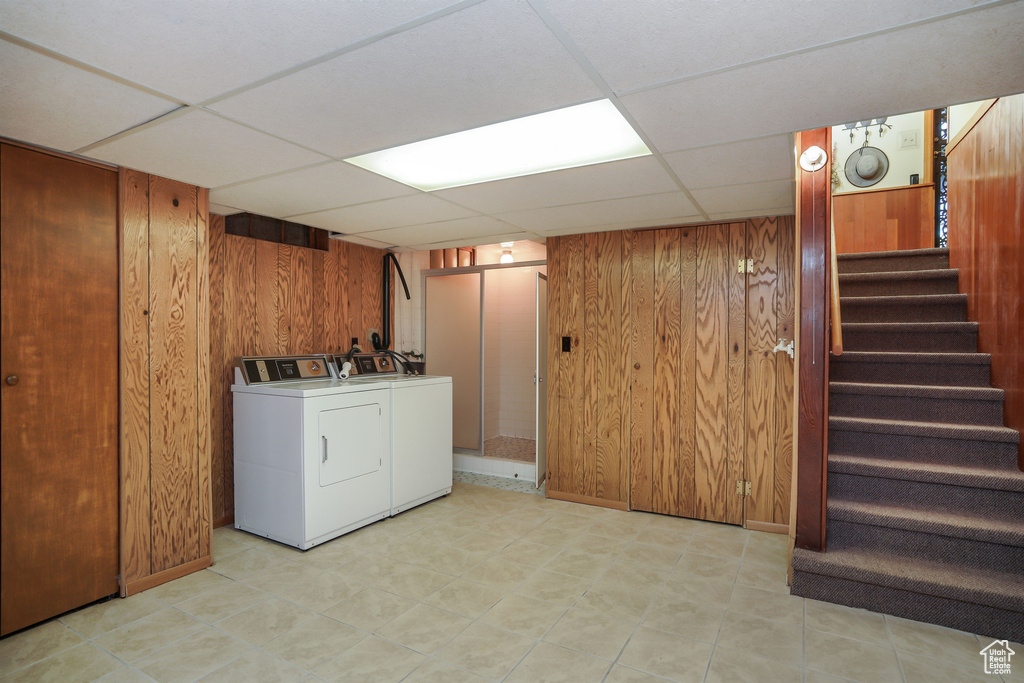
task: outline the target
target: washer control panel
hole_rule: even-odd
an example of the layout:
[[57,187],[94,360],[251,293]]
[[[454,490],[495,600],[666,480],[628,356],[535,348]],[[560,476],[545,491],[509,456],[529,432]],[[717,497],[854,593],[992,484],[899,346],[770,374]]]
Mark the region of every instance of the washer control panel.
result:
[[353,353],[351,357],[352,364],[360,375],[387,374],[393,374],[397,373],[397,369],[391,356],[385,353]]
[[317,379],[328,379],[332,377],[326,355],[319,355],[272,357],[244,357],[239,359],[239,364],[246,382],[249,385],[273,382],[305,381]]

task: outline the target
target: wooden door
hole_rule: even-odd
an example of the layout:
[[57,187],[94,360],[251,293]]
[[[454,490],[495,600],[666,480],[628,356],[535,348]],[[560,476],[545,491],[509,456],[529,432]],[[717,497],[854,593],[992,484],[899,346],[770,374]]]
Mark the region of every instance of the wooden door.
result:
[[0,215],[2,326],[2,402],[2,530],[0,534],[0,633],[6,634],[118,591],[118,339],[117,176],[116,172],[13,146],[0,145]]

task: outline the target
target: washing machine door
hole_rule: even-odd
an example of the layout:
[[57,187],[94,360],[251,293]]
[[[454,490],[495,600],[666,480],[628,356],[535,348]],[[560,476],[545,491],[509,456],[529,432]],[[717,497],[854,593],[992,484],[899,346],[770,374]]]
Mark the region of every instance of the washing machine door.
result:
[[324,487],[329,486],[379,471],[382,467],[381,422],[382,418],[380,405],[376,403],[320,411],[319,416],[319,486]]

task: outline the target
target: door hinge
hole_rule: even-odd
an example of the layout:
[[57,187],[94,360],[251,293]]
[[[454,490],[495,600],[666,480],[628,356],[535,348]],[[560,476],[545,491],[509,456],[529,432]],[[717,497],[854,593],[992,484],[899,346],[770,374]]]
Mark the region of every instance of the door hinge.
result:
[[738,259],[738,274],[750,273],[754,272],[753,259]]
[[736,485],[736,494],[742,496],[750,496],[752,491],[752,485],[750,481],[737,480]]

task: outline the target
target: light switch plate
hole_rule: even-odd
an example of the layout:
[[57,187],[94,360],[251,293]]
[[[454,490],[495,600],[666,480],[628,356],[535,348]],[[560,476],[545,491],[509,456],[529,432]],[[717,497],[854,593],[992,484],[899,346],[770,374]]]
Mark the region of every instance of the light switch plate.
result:
[[919,130],[908,130],[906,131],[900,131],[899,136],[899,149],[919,147]]

